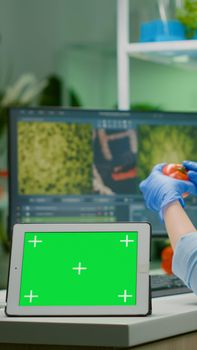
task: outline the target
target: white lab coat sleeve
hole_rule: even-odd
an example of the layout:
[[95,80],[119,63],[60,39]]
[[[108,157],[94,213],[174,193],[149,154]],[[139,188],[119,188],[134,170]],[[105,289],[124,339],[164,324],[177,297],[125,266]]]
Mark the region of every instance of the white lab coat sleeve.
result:
[[197,232],[193,232],[186,235],[182,237],[181,238],[177,243],[175,249],[173,257],[172,267],[173,273],[177,276],[197,295]]

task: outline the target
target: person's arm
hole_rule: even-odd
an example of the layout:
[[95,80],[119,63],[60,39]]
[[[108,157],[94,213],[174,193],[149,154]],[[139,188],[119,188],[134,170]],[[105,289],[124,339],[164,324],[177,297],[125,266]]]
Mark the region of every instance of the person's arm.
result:
[[176,201],[168,205],[164,210],[164,220],[166,227],[167,232],[169,236],[172,247],[174,251],[173,259],[172,268],[173,273],[179,277],[190,289],[192,289],[195,294],[197,294],[197,233],[196,229],[189,218],[184,210],[181,206],[179,202]]
[[189,218],[185,211],[182,207],[178,201],[175,201],[165,207],[163,212],[164,220],[167,232],[169,236],[172,247],[174,249],[179,239],[183,236],[192,232],[196,232],[196,229]]
[[169,236],[174,252],[172,268],[174,274],[176,274],[190,288],[197,294],[197,234],[196,229],[190,220],[183,208],[184,206],[184,201],[182,195],[186,192],[197,196],[197,171],[194,167],[197,163],[186,161],[189,170],[188,174],[191,181],[176,180],[168,177],[162,174],[163,163],[154,167],[149,177],[140,183],[140,188],[144,196],[145,201],[148,208],[157,212],[160,214],[160,218],[165,222],[167,232]]

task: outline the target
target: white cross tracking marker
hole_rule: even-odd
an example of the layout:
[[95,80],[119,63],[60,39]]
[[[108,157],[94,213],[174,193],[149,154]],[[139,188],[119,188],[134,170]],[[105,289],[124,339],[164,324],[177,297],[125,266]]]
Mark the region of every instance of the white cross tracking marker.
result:
[[33,298],[37,298],[39,296],[37,295],[33,295],[33,291],[31,290],[30,289],[30,294],[28,295],[24,295],[25,298],[29,298],[29,302],[32,303]]
[[87,270],[87,267],[81,267],[81,262],[79,262],[78,265],[78,267],[73,267],[72,269],[74,270],[78,270],[78,274],[79,276],[81,274],[81,270]]
[[35,234],[34,239],[35,240],[29,240],[28,243],[33,243],[34,244],[34,248],[36,248],[37,243],[42,243],[42,240],[37,240],[37,236]]
[[124,240],[120,240],[121,243],[125,243],[126,245],[127,248],[129,244],[130,243],[134,243],[134,240],[129,240],[128,235],[126,235],[126,239]]
[[118,297],[123,298],[124,298],[124,303],[128,302],[127,301],[127,298],[131,298],[134,296],[132,295],[127,294],[127,290],[124,290],[124,294],[122,295],[118,295]]

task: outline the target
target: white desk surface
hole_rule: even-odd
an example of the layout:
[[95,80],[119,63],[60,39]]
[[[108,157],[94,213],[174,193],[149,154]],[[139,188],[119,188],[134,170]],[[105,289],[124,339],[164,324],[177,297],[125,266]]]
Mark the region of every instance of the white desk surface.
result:
[[[145,317],[7,317],[4,312],[4,308],[0,308],[0,343],[44,344],[63,345],[99,346],[118,347],[129,347],[158,340],[161,339],[186,333],[197,330],[197,296],[191,293],[180,295],[153,299],[153,312],[151,316]],[[5,297],[5,291],[0,291],[0,298],[1,302]]]

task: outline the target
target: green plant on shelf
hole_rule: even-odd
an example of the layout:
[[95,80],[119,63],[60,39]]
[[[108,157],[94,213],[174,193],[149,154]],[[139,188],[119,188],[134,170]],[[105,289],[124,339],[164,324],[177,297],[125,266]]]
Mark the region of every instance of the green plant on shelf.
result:
[[184,25],[185,31],[185,35],[187,39],[191,39],[195,36],[197,28],[197,0],[184,0],[182,8],[178,8],[176,11],[176,16],[179,21]]

